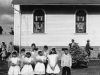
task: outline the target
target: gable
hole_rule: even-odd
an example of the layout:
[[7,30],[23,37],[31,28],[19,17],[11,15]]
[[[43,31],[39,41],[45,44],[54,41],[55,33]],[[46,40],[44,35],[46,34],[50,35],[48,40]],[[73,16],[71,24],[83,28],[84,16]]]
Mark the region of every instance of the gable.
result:
[[13,0],[12,3],[13,4],[26,5],[49,5],[47,4],[52,5],[54,4],[61,5],[59,4],[64,5],[62,4],[69,5],[99,5],[100,4],[100,0]]

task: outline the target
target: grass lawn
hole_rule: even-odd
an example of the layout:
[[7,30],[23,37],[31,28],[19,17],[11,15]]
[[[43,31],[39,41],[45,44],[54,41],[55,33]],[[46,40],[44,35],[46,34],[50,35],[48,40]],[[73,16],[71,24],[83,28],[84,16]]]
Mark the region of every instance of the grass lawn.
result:
[[[72,75],[100,75],[100,60],[91,60],[89,63],[89,64],[88,68],[82,68],[72,69]],[[8,66],[6,61],[0,61],[0,75],[7,75],[8,70]],[[57,75],[61,75],[61,71],[60,73]]]
[[0,75],[7,75],[8,69],[8,65],[6,61],[1,61],[0,59]]

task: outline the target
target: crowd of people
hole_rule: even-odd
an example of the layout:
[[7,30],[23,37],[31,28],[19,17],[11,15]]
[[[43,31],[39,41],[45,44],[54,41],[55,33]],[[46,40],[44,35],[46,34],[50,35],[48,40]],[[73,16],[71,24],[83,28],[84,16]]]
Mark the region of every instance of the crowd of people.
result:
[[[72,55],[71,57],[70,51],[69,49],[75,44],[74,39],[72,39],[72,43],[69,44],[69,48],[64,48],[64,53],[61,57],[61,69],[60,66],[58,64],[58,60],[59,56],[57,52],[55,47],[54,47],[50,49],[49,50],[47,45],[44,46],[42,50],[39,50],[35,44],[34,42],[31,46],[31,50],[29,51],[28,51],[24,48],[22,48],[20,54],[15,50],[14,49],[13,43],[11,41],[9,44],[8,49],[7,47],[4,41],[3,43],[2,41],[0,53],[2,60],[7,60],[5,59],[9,58],[8,61],[9,68],[8,73],[8,75],[20,75],[18,74],[23,75],[53,75],[51,74],[55,75],[59,74],[62,69],[62,75],[66,75],[67,72],[67,75],[71,75],[72,59]],[[88,54],[89,54],[88,56],[90,56],[90,53],[89,49],[93,49],[90,47],[89,40],[87,40],[87,43],[85,48],[86,48]]]
[[8,48],[5,42],[2,42],[0,45],[0,59],[2,60],[6,60],[10,55],[14,49],[14,47],[13,42],[10,42],[8,46]]
[[46,44],[43,48],[43,50],[39,50],[34,43],[31,46],[31,51],[26,51],[25,48],[23,48],[21,49],[21,53],[19,56],[17,51],[13,51],[11,55],[11,58],[9,58],[8,62],[10,66],[9,65],[8,75],[20,75],[18,74],[25,75],[55,75],[59,74],[59,73],[61,70],[62,68],[62,75],[66,75],[66,71],[67,71],[67,74],[70,75],[71,75],[71,69],[72,63],[72,59],[70,54],[68,48],[66,48],[64,49],[64,53],[61,58],[61,69],[60,66],[58,64],[58,59],[59,55],[58,55],[55,47],[51,48],[52,49],[48,49],[48,47]]

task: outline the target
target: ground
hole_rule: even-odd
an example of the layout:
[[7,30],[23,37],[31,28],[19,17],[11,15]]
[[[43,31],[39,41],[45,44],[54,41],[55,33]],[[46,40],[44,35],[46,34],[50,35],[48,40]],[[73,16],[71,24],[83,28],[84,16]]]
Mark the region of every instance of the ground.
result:
[[[100,63],[100,60],[91,60],[89,63],[89,64],[88,68],[79,68],[75,69],[77,68],[72,69],[72,75],[100,75],[100,65],[99,67]],[[8,66],[6,61],[0,61],[0,75],[7,75],[8,70]],[[57,75],[61,75],[61,71],[60,73]]]

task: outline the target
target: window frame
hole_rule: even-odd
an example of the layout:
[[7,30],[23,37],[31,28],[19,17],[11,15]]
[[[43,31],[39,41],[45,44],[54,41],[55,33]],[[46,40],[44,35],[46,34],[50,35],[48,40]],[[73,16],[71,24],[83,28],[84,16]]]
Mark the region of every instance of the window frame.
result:
[[[75,33],[78,34],[82,33],[83,34],[87,33],[87,11],[83,9],[78,9],[75,13]],[[77,16],[80,16],[76,14],[81,11],[83,11],[84,14],[85,12],[85,21],[83,21],[84,24],[85,22],[85,32],[77,32],[77,24],[78,22],[82,23],[83,22],[81,21],[77,21]],[[82,14],[82,16],[83,16],[83,15]]]
[[[38,8],[39,9],[35,9],[32,14],[33,14],[33,25],[32,23],[33,27],[32,25],[33,28],[32,33],[37,34],[42,34],[46,33],[46,24],[45,26],[46,22],[46,13],[44,9]],[[34,14],[36,10],[39,10],[43,11],[44,15],[44,21],[40,21],[44,23],[44,31],[42,32],[34,32],[34,23],[35,23],[34,19],[35,15]]]

